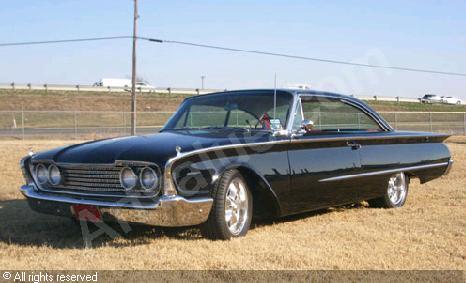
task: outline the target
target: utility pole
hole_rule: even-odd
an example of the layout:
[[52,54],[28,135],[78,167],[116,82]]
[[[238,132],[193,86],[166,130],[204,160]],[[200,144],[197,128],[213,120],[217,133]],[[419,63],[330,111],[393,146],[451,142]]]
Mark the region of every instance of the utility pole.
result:
[[204,89],[204,81],[206,77],[207,76],[203,75],[201,77],[201,89]]
[[134,0],[134,8],[133,29],[133,33],[132,56],[132,75],[131,98],[131,135],[136,135],[136,52],[137,30],[137,20],[139,16],[138,15],[137,4],[138,4],[137,0]]

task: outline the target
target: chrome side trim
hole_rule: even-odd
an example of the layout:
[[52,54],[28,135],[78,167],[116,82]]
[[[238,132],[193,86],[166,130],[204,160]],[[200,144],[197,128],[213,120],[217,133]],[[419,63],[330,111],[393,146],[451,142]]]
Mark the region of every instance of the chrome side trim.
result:
[[285,144],[290,142],[289,138],[282,140],[267,142],[260,143],[240,144],[231,144],[211,147],[207,148],[203,148],[187,152],[182,153],[168,160],[165,165],[163,183],[163,194],[167,196],[172,196],[177,195],[177,191],[175,183],[172,177],[172,167],[175,162],[181,159],[198,154],[206,153],[210,151],[220,150],[227,149],[243,147],[249,147],[262,145],[266,145]]
[[441,162],[443,163],[438,163],[425,165],[421,165],[415,166],[392,169],[377,171],[373,172],[365,173],[350,175],[344,175],[333,177],[318,180],[320,181],[318,182],[326,182],[343,180],[362,177],[371,176],[383,175],[402,172],[417,170],[424,169],[433,168],[437,167],[448,166],[449,162]]
[[[399,135],[379,136],[381,137],[371,135],[365,136],[351,136],[347,135],[349,136],[338,137],[320,138],[298,139],[291,140],[291,143],[310,143],[323,142],[342,141],[349,140],[353,141],[366,140],[386,140],[402,138],[424,138],[429,136],[427,135],[423,136],[409,135]],[[438,135],[438,137],[443,137],[449,135]],[[386,133],[384,132],[379,132],[382,133]]]

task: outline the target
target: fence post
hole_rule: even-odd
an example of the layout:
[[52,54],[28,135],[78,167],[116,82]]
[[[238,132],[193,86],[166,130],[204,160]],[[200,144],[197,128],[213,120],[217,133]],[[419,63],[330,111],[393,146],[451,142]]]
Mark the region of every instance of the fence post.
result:
[[429,112],[429,117],[430,131],[432,132],[433,131],[432,116],[432,112]]
[[22,106],[21,117],[21,121],[22,137],[23,142],[25,138],[24,118],[24,106]]
[[123,135],[126,135],[127,131],[126,116],[126,112],[123,112],[123,124],[124,122],[123,131]]
[[464,112],[463,115],[465,117],[463,117],[464,135],[466,135],[466,112]]
[[75,136],[75,140],[77,140],[77,113],[78,112],[74,111],[74,128]]
[[358,129],[361,129],[361,120],[360,113],[357,113],[358,127]]
[[394,114],[396,116],[394,118],[395,122],[394,120],[395,130],[399,129],[398,128],[398,125],[397,127],[398,121],[398,114],[396,111]]
[[318,113],[318,120],[317,125],[318,123],[319,127],[318,129],[322,129],[322,120],[321,113],[320,111],[316,113]]

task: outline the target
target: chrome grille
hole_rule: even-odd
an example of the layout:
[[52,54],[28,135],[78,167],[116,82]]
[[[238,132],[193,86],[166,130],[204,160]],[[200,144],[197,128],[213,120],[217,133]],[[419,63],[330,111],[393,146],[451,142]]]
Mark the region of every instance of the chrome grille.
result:
[[[120,171],[126,166],[125,164],[113,165],[60,164],[56,164],[59,168],[63,177],[61,184],[55,186],[48,183],[42,188],[49,191],[54,191],[67,192],[79,194],[85,194],[89,193],[93,194],[102,193],[110,195],[127,195],[128,193],[122,186],[120,182]],[[131,166],[137,175],[139,170],[148,165],[146,164],[138,164],[130,163]],[[146,193],[142,187],[139,185],[130,191],[132,193]]]
[[97,192],[125,192],[125,189],[121,186],[119,178],[119,173],[122,167],[109,166],[89,167],[75,167],[71,166],[59,166],[60,169],[64,178],[62,184],[52,187],[58,189],[84,191]]

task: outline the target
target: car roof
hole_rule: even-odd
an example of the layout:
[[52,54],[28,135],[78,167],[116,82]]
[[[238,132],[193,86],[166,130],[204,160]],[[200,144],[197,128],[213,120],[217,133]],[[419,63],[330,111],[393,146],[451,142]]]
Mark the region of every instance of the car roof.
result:
[[234,93],[243,93],[253,92],[257,93],[264,92],[272,92],[277,91],[277,94],[280,95],[280,93],[287,93],[293,96],[301,95],[318,96],[325,96],[326,98],[343,99],[348,101],[352,101],[356,103],[361,104],[366,108],[367,108],[372,112],[374,112],[365,102],[355,97],[331,92],[316,90],[308,90],[288,88],[279,88],[275,89],[271,88],[265,88],[263,89],[250,89],[234,90],[204,94],[202,95],[192,96],[185,99],[186,100],[192,99],[200,97],[204,97],[222,95],[226,95]]
[[337,98],[345,98],[354,99],[354,97],[341,94],[324,91],[312,90],[307,90],[287,88],[279,88],[275,89],[271,88],[265,88],[261,89],[248,89],[232,90],[220,92],[217,92],[188,97],[188,99],[199,97],[204,97],[218,95],[235,93],[260,92],[271,92],[275,91],[283,93],[283,92],[288,93],[294,95],[323,95],[328,97]]

